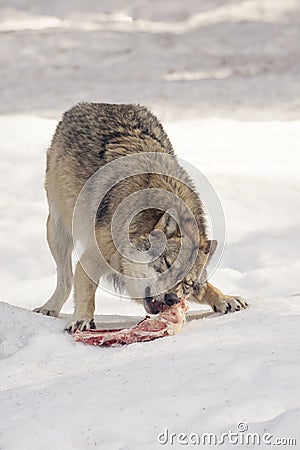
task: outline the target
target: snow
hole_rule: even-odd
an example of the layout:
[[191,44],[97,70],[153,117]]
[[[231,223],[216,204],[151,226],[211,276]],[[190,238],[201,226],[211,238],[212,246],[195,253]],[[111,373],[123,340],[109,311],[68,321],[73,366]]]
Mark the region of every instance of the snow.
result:
[[1,443],[4,449],[85,449],[97,447],[104,449],[148,449],[161,448],[156,437],[167,428],[172,433],[212,432],[218,435],[230,429],[236,431],[236,424],[243,421],[249,425],[249,432],[270,432],[276,437],[296,437],[300,415],[299,402],[299,365],[296,358],[299,354],[298,336],[300,308],[298,299],[273,298],[262,301],[251,300],[251,309],[228,316],[212,317],[188,323],[181,334],[153,342],[109,349],[80,345],[62,332],[64,320],[34,315],[29,311],[1,303],[1,340],[5,337],[1,345],[1,400],[3,437]]
[[[271,433],[276,438],[296,437],[299,443],[300,398],[299,325],[300,218],[299,209],[300,182],[299,177],[300,108],[299,97],[299,3],[293,0],[209,1],[163,2],[131,1],[76,2],[43,2],[12,0],[8,8],[0,6],[0,97],[0,293],[0,450],[84,449],[123,450],[196,447],[195,445],[159,444],[158,435],[168,429],[170,433],[220,433],[237,430],[238,422],[248,423],[248,432]],[[64,307],[62,317],[56,319],[33,314],[31,309],[42,304],[52,293],[55,283],[55,268],[45,240],[47,205],[43,186],[46,150],[62,111],[81,100],[120,102],[139,102],[147,105],[161,118],[179,156],[198,168],[212,183],[221,201],[226,219],[226,247],[220,266],[210,281],[227,293],[246,296],[250,309],[230,315],[203,315],[201,319],[189,321],[179,335],[147,343],[118,348],[94,348],[76,343],[62,331],[73,309],[71,297]],[[97,293],[96,319],[99,324],[132,324],[144,315],[143,307],[100,289]],[[190,305],[193,310],[204,311],[196,305]],[[227,442],[221,448],[228,449],[233,447]]]

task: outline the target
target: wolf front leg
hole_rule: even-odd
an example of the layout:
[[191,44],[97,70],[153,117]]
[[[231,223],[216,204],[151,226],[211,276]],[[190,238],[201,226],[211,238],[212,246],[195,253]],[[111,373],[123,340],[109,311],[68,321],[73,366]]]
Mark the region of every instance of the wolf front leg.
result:
[[197,299],[202,303],[210,305],[215,312],[219,312],[223,314],[230,312],[238,311],[242,309],[247,309],[248,305],[242,297],[226,295],[221,291],[209,283],[206,284],[206,289],[203,290],[201,297]]
[[105,265],[99,256],[90,251],[86,250],[77,264],[74,279],[74,294],[75,308],[73,321],[65,329],[70,333],[74,333],[77,329],[82,330],[95,329],[94,317],[95,305],[95,295],[99,282],[100,277],[105,274]]

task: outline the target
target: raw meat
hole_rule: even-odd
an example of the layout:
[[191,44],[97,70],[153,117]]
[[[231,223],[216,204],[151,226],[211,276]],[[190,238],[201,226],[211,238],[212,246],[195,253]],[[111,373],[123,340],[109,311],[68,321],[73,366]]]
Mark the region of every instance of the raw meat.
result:
[[153,318],[148,316],[136,325],[130,328],[117,330],[96,330],[80,331],[78,330],[73,334],[74,340],[96,346],[109,346],[130,344],[132,343],[149,341],[166,336],[177,334],[180,330],[185,320],[186,313],[188,309],[188,305],[185,298],[182,298],[179,303],[172,306],[166,306],[163,311]]

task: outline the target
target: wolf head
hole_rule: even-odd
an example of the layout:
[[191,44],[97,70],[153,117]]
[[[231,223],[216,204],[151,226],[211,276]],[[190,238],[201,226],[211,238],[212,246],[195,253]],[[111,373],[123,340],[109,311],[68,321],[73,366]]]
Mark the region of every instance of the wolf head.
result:
[[[172,305],[178,302],[182,296],[189,297],[195,294],[206,280],[206,267],[216,248],[217,241],[208,239],[194,226],[198,224],[193,223],[184,216],[175,218],[166,211],[156,223],[150,233],[144,234],[136,234],[131,236],[132,245],[141,252],[148,252],[150,257],[148,261],[140,263],[125,262],[126,272],[132,277],[126,288],[132,298],[141,298],[143,292],[143,304],[147,312],[155,314],[161,311],[165,305]],[[163,252],[162,250],[162,236],[164,240]]]

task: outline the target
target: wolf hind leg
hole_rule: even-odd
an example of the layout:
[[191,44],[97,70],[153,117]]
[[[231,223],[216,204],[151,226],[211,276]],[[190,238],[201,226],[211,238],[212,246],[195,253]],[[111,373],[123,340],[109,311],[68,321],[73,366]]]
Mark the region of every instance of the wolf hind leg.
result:
[[61,217],[59,215],[50,213],[47,222],[47,238],[49,246],[57,267],[57,283],[55,291],[51,297],[43,306],[35,308],[34,311],[46,315],[57,317],[59,314],[63,305],[69,296],[72,286],[73,279],[71,258],[73,247],[73,243],[72,236],[66,228]]

